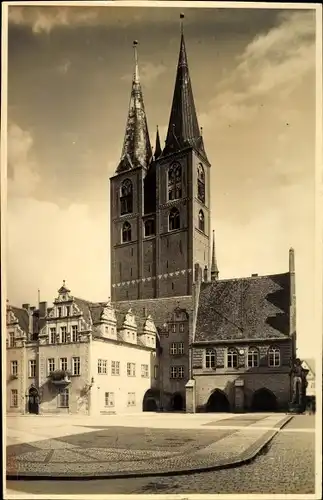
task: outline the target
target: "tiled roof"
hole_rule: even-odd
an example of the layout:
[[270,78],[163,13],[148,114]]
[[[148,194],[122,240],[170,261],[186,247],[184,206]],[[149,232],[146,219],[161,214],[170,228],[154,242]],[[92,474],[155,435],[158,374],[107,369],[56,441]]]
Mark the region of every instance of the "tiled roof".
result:
[[157,328],[162,327],[164,323],[171,320],[172,314],[177,307],[184,309],[191,315],[193,311],[193,301],[192,296],[185,296],[183,297],[177,297],[153,299],[130,301],[123,301],[114,303],[114,307],[116,308],[118,315],[126,314],[130,307],[136,318],[138,326],[142,327],[145,319],[150,314]]
[[195,342],[204,341],[234,339],[271,338],[282,338],[289,335],[289,317],[290,283],[289,273],[266,276],[259,276],[237,279],[221,280],[201,285],[196,325]]
[[100,323],[101,319],[101,315],[103,312],[104,311],[104,307],[100,304],[92,304],[92,302],[89,306],[89,308],[93,324],[94,325]]
[[27,310],[23,308],[19,308],[14,306],[11,306],[12,311],[17,319],[20,327],[24,332],[28,333],[29,331],[29,316]]
[[90,306],[96,305],[90,302],[80,298],[74,297],[74,300],[77,305],[83,314],[83,317],[87,324],[91,325],[92,319],[90,310]]

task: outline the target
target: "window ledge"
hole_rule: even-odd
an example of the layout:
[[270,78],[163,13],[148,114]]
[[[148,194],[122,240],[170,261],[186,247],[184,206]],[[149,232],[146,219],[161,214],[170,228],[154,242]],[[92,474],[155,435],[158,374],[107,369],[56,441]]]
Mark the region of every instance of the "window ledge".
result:
[[195,227],[196,231],[205,237],[208,238],[208,236],[206,232],[204,231],[203,231],[196,226]]

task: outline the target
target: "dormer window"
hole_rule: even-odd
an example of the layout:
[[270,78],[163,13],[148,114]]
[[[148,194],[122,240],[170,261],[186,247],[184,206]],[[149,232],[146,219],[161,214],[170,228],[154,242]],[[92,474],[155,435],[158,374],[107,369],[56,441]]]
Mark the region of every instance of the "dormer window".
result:
[[144,225],[145,231],[145,237],[146,237],[150,236],[155,235],[155,221],[154,219],[150,219],[146,221]]
[[58,317],[62,317],[62,307],[58,307]]
[[180,199],[182,196],[182,168],[180,164],[178,163],[173,163],[175,164],[171,165],[168,171],[168,199],[169,201],[177,199]]
[[134,212],[133,211],[133,188],[132,183],[129,179],[125,179],[122,183],[121,185],[120,192],[120,207],[121,215]]
[[205,173],[202,164],[199,164],[197,172],[198,181],[197,179],[197,192],[199,201],[201,201],[204,205],[205,203]]

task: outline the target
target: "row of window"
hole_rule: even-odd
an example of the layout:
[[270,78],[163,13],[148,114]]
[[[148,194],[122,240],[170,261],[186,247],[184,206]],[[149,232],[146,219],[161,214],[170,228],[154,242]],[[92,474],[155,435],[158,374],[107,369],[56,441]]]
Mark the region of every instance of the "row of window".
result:
[[171,366],[170,369],[170,378],[173,379],[180,379],[184,378],[184,366]]
[[169,351],[171,355],[184,355],[184,343],[182,342],[177,342],[175,343],[171,343],[170,346],[170,351]]
[[[69,402],[70,396],[68,387],[63,389],[61,389],[58,395],[57,406],[60,408],[69,408]],[[115,392],[105,392],[104,397],[104,406],[110,408],[115,406]],[[18,408],[18,389],[12,389],[11,391],[10,406],[13,408]],[[127,406],[136,406],[136,394],[133,392],[128,392],[127,397]]]
[[[105,359],[98,359],[98,374],[108,374],[108,361]],[[111,375],[120,375],[120,361],[111,361]],[[136,377],[136,364],[128,361],[127,366],[127,376]],[[149,378],[149,364],[141,364],[141,378]]]
[[[246,358],[246,363],[247,367],[258,367],[260,358],[258,349],[253,348],[248,350]],[[268,366],[272,367],[276,367],[280,366],[280,350],[277,348],[270,348],[267,354],[268,362]],[[215,349],[207,349],[205,352],[205,368],[216,368],[217,364],[217,357]],[[227,368],[238,368],[239,364],[239,358],[237,350],[232,348],[227,351]]]
[[69,341],[73,342],[73,343],[78,341],[78,327],[77,325],[73,325],[70,332],[68,331],[66,326],[61,326],[58,332],[57,331],[56,327],[54,327],[50,328],[49,335],[49,343],[51,344],[62,343],[68,343]]
[[[168,217],[168,231],[176,230],[181,228],[180,212],[177,208],[173,207],[170,211]],[[132,230],[131,225],[128,221],[124,221],[122,228],[122,242],[124,243],[132,241]],[[155,234],[155,221],[152,219],[146,221],[144,225],[145,231],[145,237],[150,236]],[[198,216],[198,229],[203,232],[205,232],[205,218],[203,210],[200,210]]]
[[[79,357],[72,357],[72,365],[71,373],[75,376],[79,376],[81,372],[81,365]],[[97,368],[98,374],[108,374],[108,361],[105,359],[99,359],[98,361]],[[36,360],[29,360],[28,365],[28,376],[34,379],[37,375],[37,367]],[[110,373],[113,375],[120,376],[120,361],[111,361],[111,368]],[[48,376],[56,370],[56,360],[50,357],[47,361],[47,370]],[[127,376],[136,377],[136,363],[127,362]],[[68,371],[68,357],[63,357],[59,359],[58,368],[63,371]],[[141,378],[149,378],[149,364],[141,364]],[[11,363],[11,375],[18,376],[18,361],[14,359]],[[155,378],[157,378],[157,366],[155,366]]]
[[[182,166],[178,163],[173,163],[168,170],[168,178],[167,187],[168,201],[170,201],[182,198]],[[130,179],[126,179],[121,183],[120,194],[120,207],[121,215],[127,214],[133,212],[133,185]],[[205,173],[202,164],[199,164],[197,170],[197,198],[205,205]]]

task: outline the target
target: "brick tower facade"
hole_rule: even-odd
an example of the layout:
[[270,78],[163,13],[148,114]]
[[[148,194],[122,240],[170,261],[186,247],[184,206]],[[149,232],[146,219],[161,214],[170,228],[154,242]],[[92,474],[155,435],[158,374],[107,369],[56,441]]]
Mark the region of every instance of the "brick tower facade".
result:
[[171,409],[184,409],[186,394],[185,387],[192,374],[190,347],[192,341],[195,312],[196,282],[203,276],[204,281],[215,280],[218,275],[214,246],[210,257],[210,164],[205,151],[201,129],[198,124],[188,66],[184,37],[182,29],[174,92],[165,144],[162,149],[158,130],[153,154],[150,142],[138,69],[137,48],[135,41],[135,67],[124,142],[121,159],[114,176],[110,179],[111,241],[111,296],[116,309],[124,313],[129,310],[140,316],[153,316],[158,331],[159,357],[158,381],[159,391],[146,397],[153,397],[160,408]]
[[182,31],[174,93],[164,150],[161,149],[158,129],[154,156],[151,148],[138,69],[137,52],[135,43],[135,68],[124,143],[120,162],[111,181],[111,268],[112,300],[118,301],[187,296],[191,295],[194,278],[193,268],[197,262],[210,279],[210,165],[204,147],[202,133],[198,123],[189,72],[184,37]]

